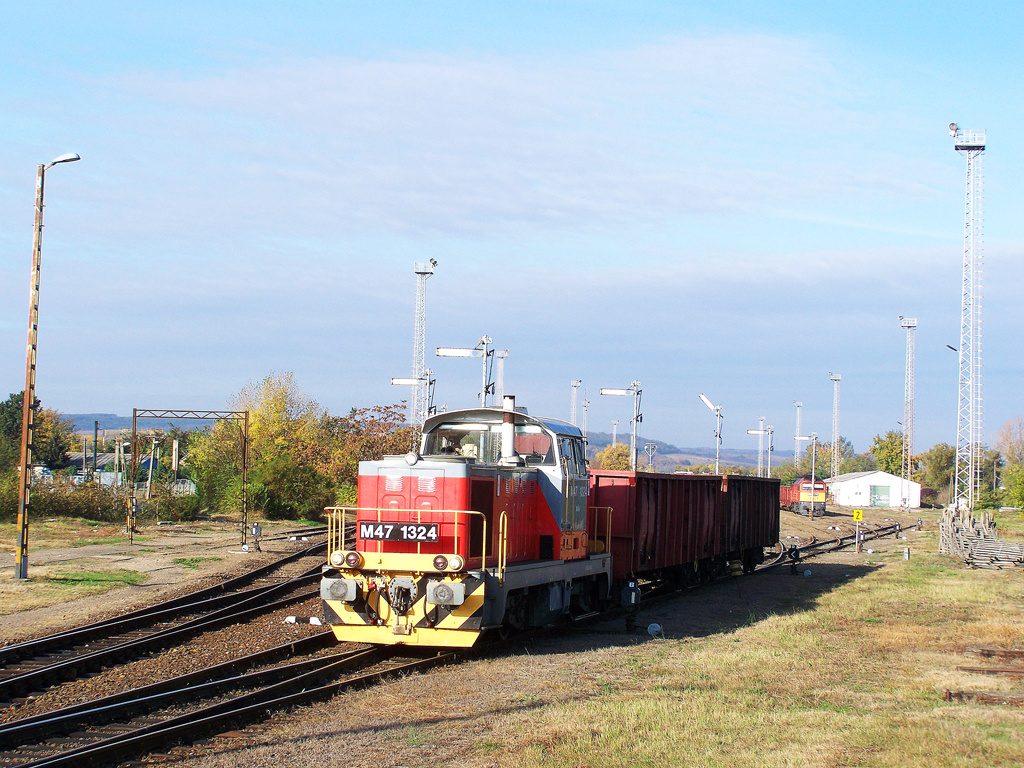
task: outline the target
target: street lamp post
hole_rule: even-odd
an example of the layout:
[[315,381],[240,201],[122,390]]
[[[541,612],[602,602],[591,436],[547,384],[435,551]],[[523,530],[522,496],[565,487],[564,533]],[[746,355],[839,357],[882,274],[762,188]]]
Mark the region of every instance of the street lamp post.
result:
[[700,400],[715,414],[716,420],[716,429],[715,433],[716,441],[716,451],[715,474],[719,474],[720,466],[720,449],[722,442],[721,434],[722,412],[722,405],[715,406],[702,392],[699,396]]
[[[435,354],[440,357],[460,357],[464,358],[475,357],[480,357],[483,361],[481,397],[481,407],[486,407],[486,398],[493,385],[488,382],[488,358],[494,354],[494,350],[489,350],[488,346],[492,341],[491,337],[485,335],[480,337],[475,348],[460,348],[438,347]],[[505,352],[507,357],[507,349]]]
[[647,443],[644,447],[645,452],[648,456],[648,466],[649,470],[653,471],[653,456],[657,451],[657,443]]
[[631,471],[636,471],[637,467],[637,424],[642,421],[642,415],[640,412],[640,404],[642,391],[640,380],[633,380],[629,388],[600,388],[600,395],[621,396],[627,396],[632,395],[634,400],[634,408],[633,419],[631,420],[632,428],[630,450],[630,467]]
[[36,362],[38,333],[38,321],[45,172],[54,165],[80,160],[80,155],[70,152],[56,158],[48,164],[38,164],[35,222],[33,245],[33,261],[30,300],[26,370],[26,382],[23,395],[22,434],[19,458],[20,462],[20,479],[17,524],[19,531],[19,541],[16,556],[16,578],[28,579],[28,525],[32,469]]
[[817,433],[813,433],[809,436],[796,436],[797,441],[811,441],[811,467],[810,490],[809,519],[814,520],[814,498],[816,482],[816,451],[818,439]]

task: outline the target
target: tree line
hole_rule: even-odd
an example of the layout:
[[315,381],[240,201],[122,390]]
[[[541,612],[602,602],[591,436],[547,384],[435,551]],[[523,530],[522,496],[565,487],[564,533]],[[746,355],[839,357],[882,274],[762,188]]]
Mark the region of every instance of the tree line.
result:
[[[272,374],[246,386],[230,400],[230,410],[249,411],[247,493],[248,509],[267,518],[316,519],[326,506],[355,505],[358,461],[405,453],[418,441],[419,431],[405,424],[405,407],[401,404],[354,408],[342,416],[334,416],[301,390],[292,373]],[[161,451],[152,450],[153,473],[148,507],[156,505],[163,517],[190,518],[200,514],[233,514],[240,510],[242,489],[242,421],[218,420],[211,428],[149,430],[140,441],[136,476],[120,487],[96,482],[60,482],[61,478],[73,478],[78,468],[68,464],[67,453],[76,441],[72,423],[56,412],[40,408],[37,400],[34,461],[55,471],[56,482],[34,484],[31,507],[36,515],[68,514],[96,519],[123,519],[131,481],[149,483],[148,446],[161,444]],[[11,519],[17,507],[22,395],[17,394],[0,405],[0,517]],[[191,480],[197,486],[195,495],[183,496],[171,492],[174,478]],[[176,471],[171,467],[171,440],[178,440],[181,461]]]
[[[996,447],[983,447],[980,456],[978,506],[991,509],[1003,505],[1024,507],[1024,417],[1013,417],[997,433]],[[943,506],[949,503],[952,493],[951,483],[955,471],[956,447],[945,443],[939,443],[911,458],[910,477],[922,485],[922,504]],[[899,476],[903,474],[903,437],[901,432],[890,430],[883,434],[876,435],[868,452],[857,454],[851,442],[843,436],[839,438],[839,474],[878,470]],[[811,477],[813,447],[809,445],[795,462],[784,462],[772,467],[771,475],[785,484],[791,484],[801,477]],[[591,467],[615,470],[629,470],[629,444],[617,443],[597,452],[591,462]],[[830,478],[833,444],[819,443],[813,456],[814,476],[819,479]],[[720,471],[729,474],[756,474],[756,467],[720,465]],[[714,471],[714,464],[678,466],[674,470],[706,474]],[[640,469],[648,469],[641,456]]]

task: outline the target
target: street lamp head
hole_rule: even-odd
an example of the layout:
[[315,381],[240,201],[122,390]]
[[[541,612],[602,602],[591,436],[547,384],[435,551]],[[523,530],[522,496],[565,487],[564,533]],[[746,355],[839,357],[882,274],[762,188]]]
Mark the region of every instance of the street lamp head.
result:
[[52,160],[46,167],[51,167],[54,165],[62,163],[74,162],[81,159],[79,154],[75,153],[66,153]]

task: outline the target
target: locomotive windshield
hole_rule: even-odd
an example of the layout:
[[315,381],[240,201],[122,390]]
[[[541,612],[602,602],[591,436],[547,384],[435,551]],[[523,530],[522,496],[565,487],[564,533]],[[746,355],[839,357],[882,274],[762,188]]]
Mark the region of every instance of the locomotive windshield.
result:
[[[443,423],[424,436],[423,456],[458,456],[476,459],[484,463],[497,463],[501,456],[501,425],[476,423]],[[551,465],[555,464],[552,438],[537,425],[515,425],[515,452],[522,457],[527,465]]]

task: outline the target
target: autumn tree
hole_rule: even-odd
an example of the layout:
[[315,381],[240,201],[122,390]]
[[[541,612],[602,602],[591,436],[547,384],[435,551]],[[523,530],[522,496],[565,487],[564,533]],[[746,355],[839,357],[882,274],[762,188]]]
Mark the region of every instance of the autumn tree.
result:
[[902,474],[903,440],[902,434],[890,429],[884,436],[876,435],[873,440],[870,452],[875,458],[879,470],[898,476]]
[[[249,495],[254,509],[276,518],[312,517],[320,514],[325,506],[354,503],[359,461],[383,458],[386,454],[404,454],[414,445],[418,430],[405,426],[404,406],[394,405],[351,410],[347,416],[333,417],[313,399],[304,394],[291,373],[273,374],[254,384],[249,384],[231,400],[232,410],[249,410]],[[236,421],[220,420],[209,430],[191,435],[188,447],[190,468],[208,507],[236,507],[241,489],[241,425]]]
[[[42,409],[40,401],[36,398],[33,406],[34,418],[33,441],[34,445],[33,462],[40,463],[52,468],[58,468],[66,465],[66,453],[71,448],[74,431],[72,422],[54,409]],[[0,405],[0,472],[8,472],[18,466],[22,431],[24,392],[9,395]]]
[[631,470],[630,451],[630,445],[623,443],[617,443],[609,446],[598,452],[592,462],[592,466],[596,469],[615,470]]

